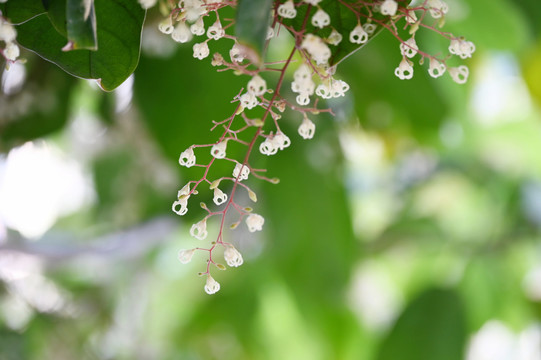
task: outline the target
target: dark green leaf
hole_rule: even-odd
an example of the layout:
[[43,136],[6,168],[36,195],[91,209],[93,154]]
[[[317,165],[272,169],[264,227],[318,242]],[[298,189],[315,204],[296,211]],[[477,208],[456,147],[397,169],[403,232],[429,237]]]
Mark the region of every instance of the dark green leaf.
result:
[[[17,27],[19,43],[46,59],[56,64],[67,72],[75,76],[90,79],[97,79],[104,90],[112,90],[118,86],[135,70],[139,58],[141,29],[144,21],[145,13],[136,1],[126,0],[95,0],[96,20],[99,25],[97,32],[97,36],[100,46],[98,51],[81,50],[68,52],[61,51],[67,41],[57,30],[59,26],[53,27],[47,16],[43,14],[36,17]],[[57,12],[51,12],[57,2],[53,0],[50,4],[50,13],[51,19],[57,19]]]
[[264,45],[271,14],[273,0],[240,0],[237,8],[235,33],[240,43],[248,47],[258,55],[259,60],[262,58]]
[[394,327],[382,344],[377,360],[435,360],[459,360],[463,359],[464,348],[466,340],[466,328],[463,307],[459,298],[455,291],[432,288],[424,292],[409,304],[398,319]]
[[76,50],[79,49],[96,50],[98,49],[96,28],[96,21],[94,4],[94,0],[67,0],[67,22],[68,46],[72,49]]
[[40,0],[19,0],[15,1],[9,1],[0,5],[0,10],[4,16],[8,18],[13,24],[19,24],[30,19],[35,16],[40,14],[44,12],[45,10]]

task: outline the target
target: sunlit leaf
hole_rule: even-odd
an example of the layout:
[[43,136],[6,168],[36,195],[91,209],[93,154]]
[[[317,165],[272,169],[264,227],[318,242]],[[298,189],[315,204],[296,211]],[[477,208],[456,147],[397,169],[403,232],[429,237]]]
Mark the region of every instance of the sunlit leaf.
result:
[[78,49],[97,50],[98,48],[97,40],[96,23],[94,0],[67,0],[67,25],[68,43],[67,47],[74,50]]
[[271,14],[272,0],[240,0],[237,8],[235,33],[240,43],[250,48],[261,58]]

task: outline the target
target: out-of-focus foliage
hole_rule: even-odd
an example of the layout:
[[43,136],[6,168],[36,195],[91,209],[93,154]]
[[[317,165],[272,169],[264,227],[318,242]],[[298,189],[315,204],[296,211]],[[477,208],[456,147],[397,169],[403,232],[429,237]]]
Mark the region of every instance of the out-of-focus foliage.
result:
[[[143,54],[132,83],[112,94],[70,77],[28,52],[24,85],[0,96],[0,170],[7,167],[17,145],[46,135],[45,144],[80,164],[93,189],[93,199],[77,212],[59,218],[53,228],[36,240],[28,240],[0,221],[0,359],[388,359],[499,360],[506,351],[519,359],[541,336],[540,245],[541,209],[540,74],[539,1],[452,1],[446,27],[473,40],[478,50],[470,61],[471,79],[462,87],[445,78],[433,80],[416,63],[414,80],[400,81],[392,74],[401,57],[396,41],[383,33],[338,66],[339,75],[352,86],[348,97],[333,104],[337,117],[318,116],[316,139],[307,142],[294,134],[301,119],[287,113],[283,115],[284,132],[292,138],[292,146],[275,157],[257,159],[258,165],[281,179],[280,185],[259,184],[257,211],[266,217],[264,231],[254,236],[240,227],[226,234],[246,257],[243,266],[216,274],[223,288],[211,298],[202,291],[204,280],[195,275],[205,264],[201,256],[184,266],[177,261],[177,250],[198,245],[187,232],[198,209],[194,204],[185,220],[169,212],[178,188],[199,169],[179,170],[178,154],[192,144],[210,142],[211,120],[222,120],[235,108],[230,101],[247,81],[230,73],[215,73],[209,61],[194,60],[189,46],[180,46],[155,31],[158,15],[150,12],[143,38]],[[22,214],[44,205],[45,190],[30,187]],[[432,38],[418,38],[418,43],[431,44],[435,49],[449,45]],[[0,191],[0,219],[4,219],[8,195]],[[46,171],[31,175],[39,186],[51,175]],[[0,187],[7,182],[7,173],[0,173]],[[491,344],[487,351],[480,338]]]

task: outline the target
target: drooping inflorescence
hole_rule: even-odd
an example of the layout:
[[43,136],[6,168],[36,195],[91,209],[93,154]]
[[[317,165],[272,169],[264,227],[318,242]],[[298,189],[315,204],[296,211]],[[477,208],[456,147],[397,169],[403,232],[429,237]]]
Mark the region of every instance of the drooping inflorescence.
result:
[[[337,63],[346,56],[343,51],[354,51],[369,41],[381,30],[389,31],[399,42],[397,51],[403,57],[393,72],[401,80],[411,79],[414,74],[414,62],[417,57],[421,66],[427,59],[429,75],[436,78],[448,73],[454,81],[461,84],[467,81],[469,71],[465,65],[451,67],[447,63],[453,54],[463,59],[469,58],[476,49],[472,42],[439,30],[449,9],[444,0],[422,0],[410,2],[403,0],[332,0],[332,6],[339,6],[346,20],[336,22],[326,7],[331,2],[318,0],[275,0],[270,16],[266,47],[281,30],[292,34],[294,42],[288,56],[279,62],[257,64],[231,31],[235,20],[220,17],[221,10],[226,7],[237,7],[237,0],[181,0],[177,2],[162,0],[138,0],[145,9],[162,2],[162,9],[167,8],[167,14],[158,27],[161,32],[171,36],[174,41],[184,43],[194,40],[193,57],[203,60],[210,57],[209,41],[227,41],[231,44],[228,54],[213,53],[211,64],[222,70],[232,70],[237,74],[247,76],[246,84],[234,99],[236,107],[230,116],[213,124],[212,130],[220,129],[221,133],[214,143],[206,144],[193,144],[180,153],[179,164],[185,167],[200,167],[203,173],[199,179],[189,181],[178,193],[171,209],[180,216],[187,214],[189,201],[201,190],[207,189],[213,193],[213,201],[217,210],[210,210],[204,202],[200,204],[206,215],[191,227],[190,234],[198,240],[207,240],[207,222],[218,221],[218,236],[207,246],[179,251],[179,261],[188,263],[197,251],[208,252],[206,268],[199,274],[206,277],[205,291],[210,295],[219,291],[220,285],[211,275],[211,268],[226,269],[215,257],[215,249],[222,247],[225,262],[232,268],[243,264],[242,254],[232,244],[224,241],[226,213],[237,213],[239,219],[229,226],[232,230],[244,222],[249,232],[262,231],[265,219],[250,208],[237,202],[237,191],[245,191],[251,201],[257,202],[257,195],[247,184],[254,178],[277,184],[278,179],[264,176],[265,170],[251,167],[250,158],[254,149],[258,149],[261,154],[271,156],[294,144],[297,139],[292,139],[281,130],[282,113],[288,108],[300,114],[298,134],[302,139],[312,139],[317,129],[312,117],[323,112],[332,113],[331,109],[320,106],[322,100],[341,97],[350,89],[346,81],[334,78]],[[449,40],[449,54],[436,56],[423,51],[415,39],[420,29],[435,32]],[[217,160],[230,163],[231,173],[217,178],[209,178],[209,170]],[[246,151],[243,159],[232,159],[227,156],[229,142],[235,142],[245,147]],[[211,160],[204,164],[197,161],[197,153],[206,149],[210,152]],[[265,79],[270,72],[278,72],[279,77],[275,84],[269,84]],[[283,95],[286,85],[295,94],[294,101]],[[286,69],[294,68],[292,82],[286,81]],[[252,116],[253,109],[262,109],[263,117]]]

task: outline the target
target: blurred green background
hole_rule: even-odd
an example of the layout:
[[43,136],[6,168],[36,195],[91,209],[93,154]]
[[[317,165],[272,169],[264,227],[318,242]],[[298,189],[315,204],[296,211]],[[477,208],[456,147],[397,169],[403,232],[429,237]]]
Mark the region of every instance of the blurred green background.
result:
[[[352,86],[348,96],[332,103],[337,117],[318,116],[316,138],[306,142],[295,133],[302,117],[288,112],[281,121],[293,145],[275,157],[255,156],[257,163],[282,180],[275,186],[250,180],[259,195],[255,210],[267,218],[262,232],[252,234],[240,227],[226,235],[245,256],[244,266],[215,274],[223,289],[213,297],[203,293],[204,280],[196,275],[206,264],[202,253],[186,266],[177,261],[178,250],[199,245],[187,230],[202,215],[195,200],[183,219],[169,211],[178,189],[199,174],[197,169],[179,169],[178,154],[192,144],[214,142],[218,134],[208,135],[212,120],[227,118],[236,106],[229,102],[247,80],[228,73],[216,73],[207,60],[194,60],[190,45],[180,46],[157,32],[153,16],[148,16],[140,63],[133,77],[113,93],[104,93],[91,83],[72,78],[26,51],[27,64],[3,72],[0,104],[0,359],[208,359],[541,360],[541,69],[541,3],[537,0],[452,0],[445,30],[464,36],[478,46],[473,58],[466,61],[470,69],[470,81],[461,87],[447,77],[433,80],[419,64],[413,80],[401,81],[392,74],[400,59],[397,41],[385,32],[339,66],[339,76]],[[416,43],[433,54],[445,50],[447,42],[420,32]],[[197,197],[208,201],[211,195],[203,192]]]

